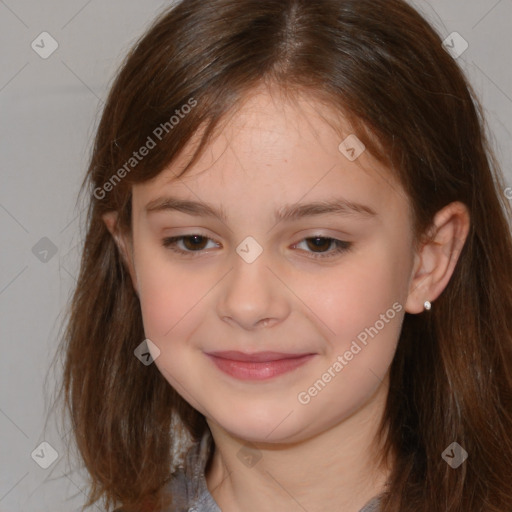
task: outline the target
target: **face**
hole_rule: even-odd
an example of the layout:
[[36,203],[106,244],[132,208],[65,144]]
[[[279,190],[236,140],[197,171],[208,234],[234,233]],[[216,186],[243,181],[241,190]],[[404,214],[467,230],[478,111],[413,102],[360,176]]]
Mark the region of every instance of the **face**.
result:
[[[133,187],[133,278],[141,303],[145,334],[160,351],[154,363],[173,387],[197,410],[235,436],[251,441],[293,442],[334,427],[369,401],[386,377],[396,349],[413,266],[413,240],[409,203],[400,186],[366,150],[355,159],[359,149],[350,138],[355,153],[338,148],[351,131],[347,128],[339,135],[326,120],[329,112],[303,98],[291,103],[277,103],[268,92],[251,95],[192,169],[180,179],[174,178],[186,162],[186,153],[153,180]],[[218,216],[201,207],[184,201],[208,205]]]

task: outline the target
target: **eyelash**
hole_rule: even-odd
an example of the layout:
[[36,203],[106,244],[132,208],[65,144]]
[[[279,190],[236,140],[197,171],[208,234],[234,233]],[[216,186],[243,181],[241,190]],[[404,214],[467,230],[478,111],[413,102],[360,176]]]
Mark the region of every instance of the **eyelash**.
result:
[[[349,251],[352,247],[352,243],[328,237],[320,236],[315,236],[302,239],[299,243],[309,240],[326,240],[331,242],[334,242],[337,247],[333,250],[325,253],[317,253],[311,252],[313,259],[322,259],[331,258],[345,252]],[[164,238],[162,241],[162,246],[186,257],[195,257],[201,254],[204,250],[191,251],[187,250],[187,251],[177,248],[177,242],[186,238],[199,237],[213,242],[214,240],[199,234],[189,234],[180,236]]]

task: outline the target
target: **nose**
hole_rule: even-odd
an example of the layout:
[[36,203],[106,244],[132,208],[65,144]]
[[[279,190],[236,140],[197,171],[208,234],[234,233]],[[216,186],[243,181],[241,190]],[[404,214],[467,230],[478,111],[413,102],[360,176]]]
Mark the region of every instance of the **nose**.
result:
[[238,326],[246,330],[253,330],[266,327],[271,327],[284,321],[290,313],[290,293],[280,279],[278,270],[269,263],[263,252],[254,262],[248,263],[235,254],[233,258],[233,268],[222,282],[221,292],[217,304],[217,314],[224,321],[234,326]]

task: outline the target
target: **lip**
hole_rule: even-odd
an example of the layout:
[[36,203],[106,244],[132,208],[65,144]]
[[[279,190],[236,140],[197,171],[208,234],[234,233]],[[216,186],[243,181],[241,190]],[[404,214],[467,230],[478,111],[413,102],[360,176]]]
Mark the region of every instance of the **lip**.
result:
[[291,354],[275,352],[259,352],[249,354],[237,351],[225,351],[221,352],[210,352],[206,354],[222,372],[241,380],[267,380],[289,372],[301,366],[311,359],[315,354],[313,353]]

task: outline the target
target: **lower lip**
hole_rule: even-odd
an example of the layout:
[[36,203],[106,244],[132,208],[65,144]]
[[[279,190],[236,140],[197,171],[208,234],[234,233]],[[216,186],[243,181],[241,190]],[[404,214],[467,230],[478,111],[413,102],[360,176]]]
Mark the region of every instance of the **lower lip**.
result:
[[309,354],[300,357],[263,362],[248,362],[225,359],[207,354],[219,369],[225,373],[240,380],[266,380],[289,372],[303,365],[312,358],[315,354]]

